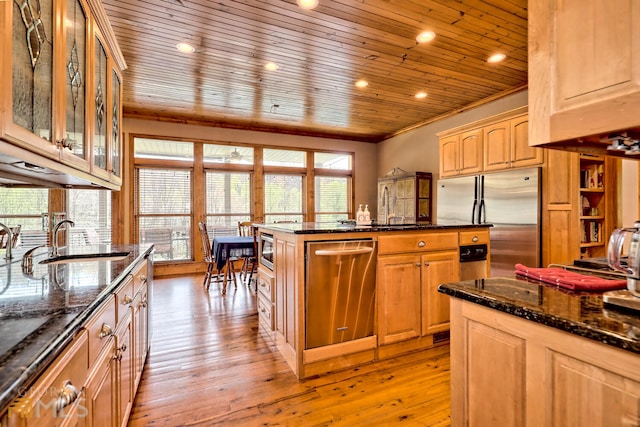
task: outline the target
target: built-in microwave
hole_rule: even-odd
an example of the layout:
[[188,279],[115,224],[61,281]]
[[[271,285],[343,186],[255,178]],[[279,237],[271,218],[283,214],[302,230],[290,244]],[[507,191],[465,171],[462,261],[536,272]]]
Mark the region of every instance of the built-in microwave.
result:
[[261,233],[260,236],[260,263],[269,269],[273,271],[274,251],[273,236],[269,234]]

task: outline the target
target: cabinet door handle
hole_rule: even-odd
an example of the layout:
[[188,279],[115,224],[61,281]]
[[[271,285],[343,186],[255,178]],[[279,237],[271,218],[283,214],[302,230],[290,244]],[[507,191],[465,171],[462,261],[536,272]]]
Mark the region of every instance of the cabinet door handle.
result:
[[141,275],[139,276],[141,283],[145,284],[146,282],[147,284],[147,277],[145,275]]
[[431,264],[429,262],[425,262],[424,265],[424,266],[428,266]]
[[113,335],[113,330],[111,326],[105,323],[103,323],[99,334],[99,338],[102,339]]
[[417,245],[418,247],[422,247],[421,248],[426,246],[426,245],[425,241],[421,240],[420,240]]
[[475,235],[472,237],[472,241],[474,242],[478,242],[479,241],[479,237]]
[[421,267],[421,264],[420,263],[416,263],[415,266],[417,267]]
[[80,393],[78,389],[74,386],[70,380],[66,380],[63,384],[58,394],[58,398],[56,402],[56,408],[57,412],[63,411],[62,409],[76,401]]
[[125,295],[123,298],[123,305],[130,305],[133,301],[132,297],[126,294]]

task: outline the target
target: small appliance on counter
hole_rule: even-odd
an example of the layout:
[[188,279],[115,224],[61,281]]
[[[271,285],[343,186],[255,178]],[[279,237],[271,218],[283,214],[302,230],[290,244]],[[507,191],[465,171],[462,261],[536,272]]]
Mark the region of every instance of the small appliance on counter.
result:
[[[605,303],[623,307],[635,310],[640,310],[640,221],[635,221],[633,228],[623,228],[614,230],[609,240],[608,249],[608,261],[609,267],[624,274],[627,278],[627,290],[608,291],[603,294],[603,300]],[[630,235],[630,240],[625,245],[625,238]],[[628,252],[626,258],[622,255],[625,250]]]

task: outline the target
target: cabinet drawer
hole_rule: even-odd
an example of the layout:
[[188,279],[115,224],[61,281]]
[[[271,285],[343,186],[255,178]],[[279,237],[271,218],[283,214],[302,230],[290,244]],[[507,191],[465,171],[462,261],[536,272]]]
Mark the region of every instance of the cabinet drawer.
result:
[[10,425],[18,425],[29,427],[62,425],[63,420],[68,426],[77,423],[79,418],[87,416],[84,405],[83,386],[88,373],[88,345],[87,332],[83,329],[32,386],[23,390],[23,395],[15,401],[9,410]]
[[134,295],[138,293],[142,287],[146,285],[148,280],[148,261],[145,259],[139,266],[135,268],[132,274],[133,276],[133,293]]
[[449,232],[445,233],[413,234],[401,234],[386,236],[378,236],[378,254],[380,255],[392,253],[407,252],[434,251],[435,250],[454,249],[458,247],[458,232]]
[[273,302],[273,291],[272,293],[273,285],[273,278],[259,272],[258,277],[258,281],[257,286],[259,294],[265,297],[268,302]]
[[268,331],[274,331],[273,304],[262,294],[259,293],[257,301],[258,309],[259,323]]
[[116,325],[116,306],[115,297],[111,296],[109,300],[101,307],[96,312],[86,324],[86,328],[88,333],[89,351],[89,358],[91,365],[95,361],[103,346],[110,341],[111,336],[115,333]]
[[124,283],[117,289],[115,293],[116,307],[116,313],[117,317],[116,324],[111,326],[115,327],[120,324],[123,320],[131,311],[131,305],[133,301],[135,295],[134,288],[134,280],[132,276],[128,276]]
[[490,237],[488,230],[476,230],[472,231],[460,231],[460,245],[469,245],[478,244],[489,243]]

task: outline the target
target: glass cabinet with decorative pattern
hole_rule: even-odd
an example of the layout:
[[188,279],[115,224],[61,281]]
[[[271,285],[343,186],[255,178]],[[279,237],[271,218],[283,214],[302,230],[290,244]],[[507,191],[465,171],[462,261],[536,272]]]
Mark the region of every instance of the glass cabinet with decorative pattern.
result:
[[125,64],[99,0],[13,0],[0,3],[0,43],[3,47],[0,67],[0,139],[29,153],[30,159],[45,159],[69,166],[70,170],[96,178],[95,183],[121,185],[120,141],[122,70]]

